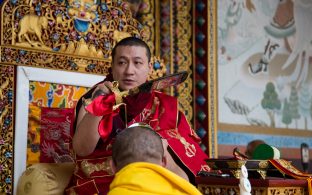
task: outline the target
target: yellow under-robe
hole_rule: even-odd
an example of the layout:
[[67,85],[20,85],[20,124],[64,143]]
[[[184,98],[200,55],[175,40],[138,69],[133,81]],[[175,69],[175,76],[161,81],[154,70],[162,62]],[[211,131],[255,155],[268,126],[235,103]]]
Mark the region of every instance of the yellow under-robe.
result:
[[126,166],[116,173],[115,177],[113,181],[110,185],[110,190],[108,194],[109,195],[165,195],[163,194],[170,195],[197,195],[201,194],[197,189],[197,188],[184,179],[174,173],[163,167],[155,164],[143,162],[135,162],[137,163],[132,163]]

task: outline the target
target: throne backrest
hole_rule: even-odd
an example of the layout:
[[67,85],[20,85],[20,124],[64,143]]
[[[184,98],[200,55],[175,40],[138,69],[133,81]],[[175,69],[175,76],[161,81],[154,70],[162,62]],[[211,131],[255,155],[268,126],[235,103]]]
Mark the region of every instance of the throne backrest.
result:
[[[4,186],[0,191],[11,191],[13,184],[26,168],[26,158],[25,147],[28,146],[28,151],[33,152],[37,150],[39,146],[35,144],[31,145],[30,139],[41,141],[42,137],[32,133],[26,134],[30,128],[29,116],[41,125],[47,124],[51,125],[51,121],[44,120],[43,122],[31,114],[32,110],[38,115],[51,119],[61,113],[67,116],[73,112],[65,109],[74,109],[75,103],[88,87],[105,77],[111,64],[111,50],[118,40],[128,36],[140,37],[144,40],[144,34],[142,26],[132,15],[127,3],[119,0],[102,0],[100,4],[93,0],[59,0],[55,1],[39,0],[6,0],[1,4],[0,48],[1,60],[0,67],[1,73],[0,104],[0,119],[2,131],[0,135],[1,156],[6,156],[10,159],[1,163],[3,168],[1,173],[5,179],[0,181],[0,186]],[[153,57],[154,62],[154,69],[150,77],[156,78],[165,74],[165,66],[159,58]],[[64,73],[73,75],[73,82],[63,82],[60,75]],[[50,75],[56,71],[62,71],[53,74],[57,81],[42,78],[44,74]],[[45,144],[46,152],[51,152],[50,142]],[[57,136],[56,131],[49,134],[40,134],[44,136]],[[68,127],[67,120],[60,121],[64,127]],[[88,81],[86,85],[79,83],[83,78]],[[32,94],[35,105],[28,101]],[[66,142],[61,145],[60,149],[66,148]],[[38,92],[39,87],[47,91]],[[32,127],[39,134],[38,127]],[[29,71],[34,73],[34,77],[29,75]],[[59,108],[55,108],[52,104],[57,104]],[[18,108],[26,108],[22,112]],[[26,84],[28,91],[24,91]],[[42,96],[36,100],[35,96]],[[20,88],[19,83],[24,84]],[[58,121],[57,117],[52,120]],[[51,129],[44,127],[40,129]]]

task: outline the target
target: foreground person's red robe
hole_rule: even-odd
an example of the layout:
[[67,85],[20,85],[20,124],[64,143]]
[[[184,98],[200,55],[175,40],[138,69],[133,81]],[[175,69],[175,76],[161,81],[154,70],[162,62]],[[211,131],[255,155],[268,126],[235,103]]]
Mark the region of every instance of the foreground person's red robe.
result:
[[[141,122],[148,124],[159,134],[168,141],[169,146],[171,150],[179,160],[181,165],[192,174],[196,175],[199,170],[210,170],[204,160],[208,158],[206,154],[201,149],[198,143],[200,140],[195,133],[186,120],[185,115],[178,110],[178,104],[177,99],[160,92],[153,91],[152,93],[140,93],[134,96],[127,96],[124,100],[126,107],[128,126],[134,123]],[[73,191],[77,194],[106,194],[113,177],[108,161],[111,157],[111,147],[115,137],[120,131],[126,127],[125,122],[125,110],[123,106],[116,110],[112,108],[115,103],[115,97],[113,93],[108,95],[95,98],[91,104],[86,107],[87,111],[98,116],[104,116],[99,125],[99,132],[101,138],[95,150],[91,155],[84,157],[77,156],[76,163],[76,169],[71,181],[66,191],[69,195]],[[81,104],[78,104],[77,108],[78,110]]]

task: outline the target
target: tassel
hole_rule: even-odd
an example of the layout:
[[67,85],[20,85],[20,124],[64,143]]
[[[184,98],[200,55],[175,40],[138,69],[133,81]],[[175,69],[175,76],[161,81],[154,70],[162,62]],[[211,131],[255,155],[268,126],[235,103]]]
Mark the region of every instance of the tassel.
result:
[[309,195],[312,195],[312,189],[311,182],[312,184],[312,179],[310,176],[308,179],[307,177],[308,185],[308,189]]

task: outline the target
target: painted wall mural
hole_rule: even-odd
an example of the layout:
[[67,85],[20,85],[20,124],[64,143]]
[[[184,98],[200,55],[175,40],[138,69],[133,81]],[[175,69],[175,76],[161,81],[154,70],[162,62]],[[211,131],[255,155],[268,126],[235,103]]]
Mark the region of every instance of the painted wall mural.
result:
[[312,131],[312,73],[311,69],[312,59],[312,22],[312,2],[303,0],[268,1],[237,0],[229,1],[223,0],[218,2],[218,93],[220,129],[225,129],[223,124],[244,125],[251,126],[250,132],[253,126],[273,129],[284,129],[293,130],[295,135],[298,130],[307,131]]

